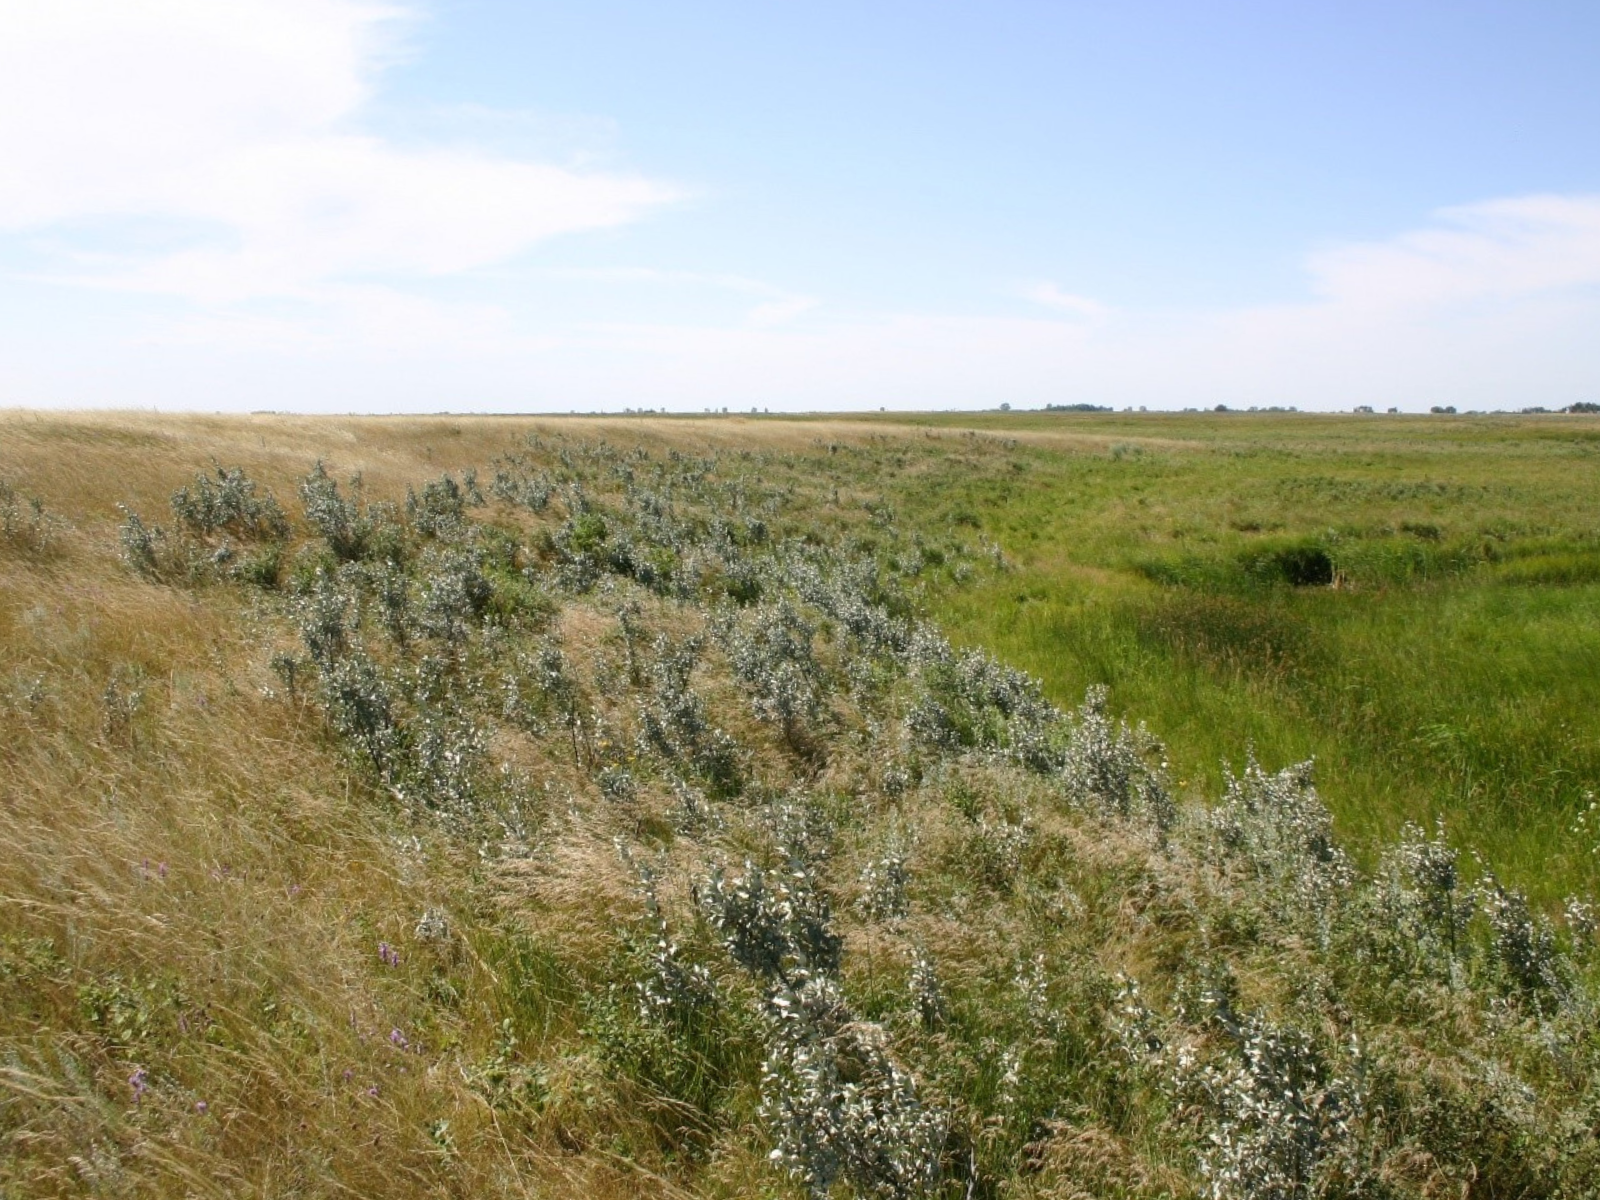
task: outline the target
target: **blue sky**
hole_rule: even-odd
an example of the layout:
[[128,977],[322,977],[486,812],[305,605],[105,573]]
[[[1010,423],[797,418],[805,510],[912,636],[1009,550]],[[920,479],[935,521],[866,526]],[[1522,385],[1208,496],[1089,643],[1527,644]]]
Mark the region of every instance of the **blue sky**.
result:
[[794,4],[305,0],[0,0],[0,404],[332,411],[1031,407],[1047,403],[1513,408],[1600,399],[1600,10],[1593,3],[1088,4]]

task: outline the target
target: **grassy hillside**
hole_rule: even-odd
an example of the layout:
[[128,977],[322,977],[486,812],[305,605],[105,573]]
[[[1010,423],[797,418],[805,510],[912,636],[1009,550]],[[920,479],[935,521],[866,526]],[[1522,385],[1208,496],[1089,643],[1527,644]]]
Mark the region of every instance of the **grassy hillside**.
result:
[[[1586,1196],[1600,1186],[1600,1028],[1593,906],[1576,797],[1595,773],[1587,425],[1008,417],[971,430],[954,421],[327,419],[7,415],[0,425],[0,1195]],[[1483,863],[1401,818],[1440,813]]]
[[935,596],[934,612],[957,640],[985,646],[1042,679],[1051,697],[1066,704],[1092,683],[1109,684],[1114,708],[1146,722],[1166,741],[1178,776],[1216,789],[1223,761],[1238,764],[1247,742],[1270,764],[1313,758],[1342,833],[1357,843],[1392,838],[1403,823],[1445,820],[1462,845],[1472,844],[1545,901],[1596,884],[1594,842],[1570,834],[1600,775],[1600,424],[1590,417],[1480,418],[1271,415],[1028,416],[989,419],[994,432],[1017,439],[1005,462],[975,469],[951,459],[900,483],[899,509],[931,527],[953,519],[1001,544],[1014,569]]

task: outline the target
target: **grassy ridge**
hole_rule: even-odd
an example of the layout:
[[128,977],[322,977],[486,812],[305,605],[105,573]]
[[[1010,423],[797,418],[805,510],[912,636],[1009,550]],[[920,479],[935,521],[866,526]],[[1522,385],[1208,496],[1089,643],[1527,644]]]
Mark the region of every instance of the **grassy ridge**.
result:
[[[1096,681],[1110,684],[1114,707],[1147,722],[1166,740],[1180,777],[1215,787],[1223,761],[1238,762],[1247,740],[1272,764],[1312,757],[1343,834],[1359,842],[1391,837],[1403,822],[1440,819],[1545,901],[1595,882],[1595,855],[1568,832],[1600,775],[1600,433],[1591,418],[1449,419],[1236,414],[1122,417],[1015,416],[985,420],[990,435],[1015,439],[999,472],[946,461],[902,481],[900,509],[927,525],[961,524],[998,541],[1013,565],[1004,575],[936,592],[935,612],[957,639],[987,646],[1041,678],[1054,698],[1065,702]],[[1309,557],[1314,586],[1294,586]]]
[[[1479,475],[1392,477],[1371,448],[1339,449],[1355,422],[1310,423],[1297,454],[1317,469],[1254,479],[1226,467],[1277,453],[1225,442],[1213,418],[1162,425],[1021,422],[988,431],[870,421],[297,420],[15,415],[0,426],[0,984],[0,1195],[746,1196],[1580,1197],[1600,1182],[1600,961],[1593,904],[1530,909],[1515,888],[1414,829],[1379,852],[1371,828],[1403,812],[1395,792],[1363,823],[1340,758],[1368,726],[1321,728],[1314,704],[1351,704],[1324,676],[1357,680],[1371,729],[1418,721],[1407,701],[1516,726],[1521,758],[1463,746],[1444,719],[1390,748],[1396,776],[1454,762],[1466,804],[1488,793],[1476,770],[1556,811],[1550,761],[1583,778],[1586,628],[1567,601],[1587,589],[1582,517],[1529,513],[1525,496],[1502,497],[1528,526],[1497,541],[1450,506],[1506,480],[1505,450],[1484,449]],[[1305,772],[1277,770],[1309,726],[1327,738],[1318,784],[1369,842],[1371,871],[1353,869]],[[951,649],[927,611],[1047,677],[1061,707],[1000,660]],[[1119,705],[1173,739],[1171,762],[1077,687],[1110,679]],[[1374,511],[1329,533],[1328,494],[1351,489]],[[1270,498],[1301,524],[1258,510],[1228,522],[1234,492]],[[1378,510],[1422,496],[1435,510],[1406,530]],[[1241,760],[1252,737],[1264,762],[1216,781],[1194,767]],[[1364,638],[1412,648],[1346,669]],[[1518,637],[1489,654],[1462,641],[1511,624]],[[1418,675],[1462,676],[1418,697]],[[1554,893],[1553,858],[1526,873]],[[1516,858],[1508,821],[1490,850]]]

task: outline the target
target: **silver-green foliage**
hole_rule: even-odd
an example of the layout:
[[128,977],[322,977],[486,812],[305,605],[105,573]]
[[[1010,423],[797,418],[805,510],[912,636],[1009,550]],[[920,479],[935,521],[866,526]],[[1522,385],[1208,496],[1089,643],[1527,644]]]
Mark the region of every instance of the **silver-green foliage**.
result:
[[730,956],[745,969],[766,980],[785,980],[798,972],[836,972],[840,966],[842,943],[830,927],[831,909],[811,870],[802,863],[791,861],[785,870],[767,870],[747,860],[741,873],[731,874],[717,866],[699,887],[699,901],[707,919],[719,935]]
[[[345,495],[318,464],[300,491],[321,540],[286,603],[306,648],[279,671],[292,693],[318,697],[331,727],[391,797],[481,849],[497,821],[525,855],[540,823],[524,819],[516,774],[495,771],[490,748],[501,735],[528,739],[580,776],[591,822],[677,857],[696,884],[670,923],[648,880],[644,934],[628,939],[627,974],[583,963],[590,1031],[605,1065],[733,1130],[754,1114],[728,1098],[757,1093],[774,1164],[813,1193],[909,1197],[937,1188],[1000,1194],[1063,1123],[1125,1124],[1215,1200],[1409,1194],[1393,1180],[1419,1161],[1494,1181],[1485,1194],[1585,1195],[1584,1131],[1593,1131],[1596,1005],[1585,977],[1593,908],[1575,899],[1563,933],[1484,868],[1465,866],[1443,836],[1409,828],[1368,878],[1341,848],[1306,764],[1270,772],[1250,758],[1214,808],[1177,807],[1155,738],[1111,714],[1102,688],[1074,712],[1055,708],[1032,679],[979,652],[958,650],[917,616],[894,574],[909,558],[885,509],[872,533],[891,547],[877,554],[786,533],[778,490],[718,474],[727,459],[645,455],[600,443],[568,443],[503,463],[490,490],[498,503],[543,515],[525,540],[472,523],[473,479],[429,483],[401,515]],[[1055,948],[1110,914],[1145,933],[1170,987],[1140,990],[1100,978],[1091,952],[1063,962]],[[921,938],[967,916],[1040,939],[942,977]],[[618,621],[596,644],[505,619],[508,579]],[[1461,1093],[1447,1105],[1411,1092],[1412,1051],[1367,1036],[1399,1010]],[[856,1005],[853,920],[911,963],[909,979]],[[1063,820],[1131,860],[1092,878],[1082,900],[1068,887]],[[123,539],[133,565],[156,574],[199,534],[151,530],[130,513]],[[962,815],[940,831],[946,854],[909,854],[900,808],[925,813],[942,793]],[[1287,995],[1265,999],[1240,983],[1254,974],[1283,957]],[[576,798],[567,814],[541,813],[581,830]]]
[[5,480],[0,478],[0,546],[38,557],[47,554],[53,547],[63,523],[47,511],[42,500],[36,496],[26,497]]
[[1207,1064],[1182,1081],[1183,1090],[1203,1096],[1213,1114],[1198,1157],[1208,1196],[1215,1200],[1297,1200],[1324,1192],[1322,1185],[1336,1175],[1349,1178],[1344,1158],[1364,1103],[1358,1074],[1339,1074],[1329,1066],[1308,1034],[1255,1016],[1229,1032],[1235,1051],[1219,1062]]
[[890,1054],[882,1027],[855,1018],[835,981],[825,975],[806,974],[774,990],[768,1000],[769,1049],[762,1071],[762,1113],[777,1140],[770,1159],[804,1184],[812,1197],[828,1197],[837,1182],[848,1182],[862,1195],[896,1199],[921,1195],[938,1181],[942,1154],[948,1130],[945,1113],[920,1101],[914,1079]]
[[257,484],[238,467],[227,468],[217,465],[212,473],[199,473],[192,483],[179,488],[171,498],[171,506],[177,522],[188,531],[201,536],[227,533],[240,538],[284,538],[289,532],[288,518],[269,491],[258,495]]

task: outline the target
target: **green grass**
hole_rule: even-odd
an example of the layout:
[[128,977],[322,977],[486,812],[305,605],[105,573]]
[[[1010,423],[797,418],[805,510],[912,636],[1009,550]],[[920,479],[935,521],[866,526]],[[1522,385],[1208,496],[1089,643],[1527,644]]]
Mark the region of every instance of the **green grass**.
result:
[[[818,1196],[835,1145],[855,1163],[828,1196],[1553,1198],[1600,1195],[1600,954],[1592,906],[1554,904],[1569,889],[1592,897],[1592,858],[1567,830],[1596,769],[1594,422],[1096,416],[893,419],[368,420],[18,415],[0,427],[0,987],[0,1196]],[[1169,802],[1146,741],[1095,712],[1065,717],[986,654],[952,655],[924,616],[1034,672],[1065,707],[1105,681],[1117,708],[1164,737],[1184,798]],[[244,518],[172,524],[209,464],[236,465],[281,502],[288,528]],[[1545,911],[1426,840],[1378,846],[1402,819],[1437,815]],[[1323,793],[1374,871],[1352,870],[1300,773],[1221,772],[1253,749],[1268,769],[1315,754]],[[489,496],[480,506],[439,473],[472,467]],[[119,503],[145,515],[148,554],[137,551]],[[335,497],[305,473],[320,459],[345,490]]]
[[[1169,745],[1175,776],[1214,791],[1224,762],[1238,763],[1250,746],[1267,766],[1315,756],[1321,785],[1346,838],[1370,847],[1408,821],[1445,820],[1453,834],[1545,902],[1595,885],[1597,857],[1568,832],[1600,772],[1600,421],[1583,418],[1368,418],[1270,414],[1078,416],[1019,414],[960,420],[988,432],[989,450],[938,457],[892,481],[901,511],[925,527],[978,532],[1003,546],[1011,569],[973,583],[933,589],[932,610],[957,640],[986,646],[1041,678],[1057,702],[1073,703],[1091,683],[1109,684],[1114,708],[1148,724]],[[1334,585],[1294,586],[1308,575],[1327,563]],[[927,418],[933,430],[956,419]]]

